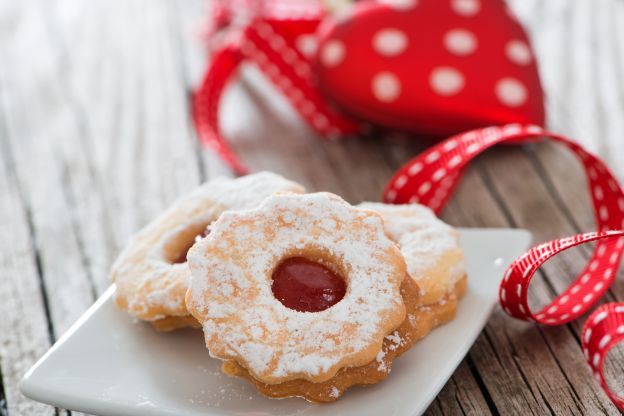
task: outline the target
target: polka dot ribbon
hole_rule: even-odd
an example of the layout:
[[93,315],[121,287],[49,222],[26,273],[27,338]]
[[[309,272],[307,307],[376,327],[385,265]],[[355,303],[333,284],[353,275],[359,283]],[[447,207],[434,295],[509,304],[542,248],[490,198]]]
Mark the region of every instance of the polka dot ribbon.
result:
[[[549,132],[537,126],[512,124],[500,127],[489,127],[471,131],[454,136],[423,152],[400,169],[388,184],[383,197],[386,202],[398,204],[416,202],[426,205],[438,213],[448,201],[467,164],[480,153],[499,143],[522,142],[545,138],[553,140],[567,146],[580,160],[587,174],[592,202],[599,231],[580,234],[551,241],[534,247],[513,262],[504,274],[499,291],[500,304],[506,313],[515,318],[547,325],[560,325],[572,321],[587,312],[608,289],[613,282],[624,251],[624,191],[603,162],[566,137]],[[567,289],[540,311],[534,312],[529,308],[528,297],[529,285],[538,268],[550,258],[569,248],[595,241],[595,249],[586,267]],[[624,339],[624,304],[611,303],[597,309],[584,326],[582,344],[588,361],[601,385],[620,410],[624,410],[624,399],[610,390],[604,379],[602,368],[606,354],[616,344]]]
[[310,61],[296,45],[297,41],[313,35],[322,18],[324,11],[318,5],[313,9],[314,2],[295,2],[287,7],[281,2],[266,2],[260,16],[252,19],[241,31],[233,36],[212,54],[211,62],[200,87],[195,94],[193,100],[193,118],[200,141],[211,148],[238,174],[247,173],[247,168],[237,157],[221,134],[218,116],[220,100],[225,88],[234,77],[236,71],[243,61],[255,64],[270,81],[279,89],[301,116],[321,137],[334,138],[360,131],[359,124],[335,110],[326,102],[317,88]]

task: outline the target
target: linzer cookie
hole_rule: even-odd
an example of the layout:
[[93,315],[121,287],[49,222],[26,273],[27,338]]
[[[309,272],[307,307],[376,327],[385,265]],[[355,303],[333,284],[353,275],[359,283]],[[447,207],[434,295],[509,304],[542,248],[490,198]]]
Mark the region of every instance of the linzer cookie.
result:
[[359,207],[376,211],[383,216],[385,230],[388,236],[399,245],[401,252],[405,259],[409,276],[416,281],[421,291],[421,299],[420,304],[421,318],[427,322],[421,322],[421,327],[429,330],[452,319],[455,315],[459,297],[463,296],[467,283],[467,278],[464,266],[464,256],[458,244],[458,236],[456,230],[436,217],[432,210],[422,205],[416,204],[393,205],[367,202],[359,205]]
[[375,212],[353,207],[332,193],[272,195],[254,210],[225,212],[210,226],[210,234],[191,248],[188,256],[192,277],[186,300],[189,312],[202,324],[210,355],[224,361],[224,372],[248,378],[262,393],[272,397],[300,396],[312,401],[325,402],[336,400],[350,385],[375,383],[386,377],[393,359],[408,348],[421,336],[419,315],[420,293],[415,281],[406,277],[406,263],[397,246],[385,233],[381,216]]
[[264,172],[236,179],[219,178],[204,184],[189,194],[181,198],[131,239],[112,267],[111,276],[117,287],[115,298],[117,306],[138,318],[149,322],[158,330],[168,330],[188,326],[198,326],[197,322],[187,311],[184,300],[187,289],[190,272],[186,262],[186,254],[189,248],[206,234],[208,225],[226,210],[252,208],[258,205],[266,197],[278,192],[304,192],[303,188],[299,185],[273,173]]

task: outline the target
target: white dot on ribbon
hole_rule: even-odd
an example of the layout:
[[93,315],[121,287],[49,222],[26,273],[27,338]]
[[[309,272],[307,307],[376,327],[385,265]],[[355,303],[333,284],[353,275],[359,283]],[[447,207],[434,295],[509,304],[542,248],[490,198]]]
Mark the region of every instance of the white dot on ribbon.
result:
[[609,263],[614,264],[616,263],[618,257],[618,253],[613,253],[609,258]]
[[318,114],[314,117],[313,122],[314,126],[320,130],[324,130],[328,125],[329,123],[328,118],[321,114]]
[[398,177],[394,184],[397,189],[399,189],[403,187],[406,183],[407,181],[407,177],[406,175],[402,175]]
[[481,8],[481,4],[480,0],[451,0],[451,6],[453,11],[462,16],[471,17],[475,15],[479,12]]
[[598,345],[599,348],[602,349],[611,341],[611,335],[607,334],[608,335],[603,336]]
[[431,73],[429,80],[430,85],[434,92],[441,96],[450,96],[459,93],[463,88],[465,84],[464,76],[457,69],[450,67],[436,67]]
[[296,39],[296,44],[297,48],[304,56],[309,57],[313,56],[316,51],[317,47],[317,39],[315,35],[311,34],[303,34]]
[[406,11],[412,9],[418,5],[418,0],[377,0],[378,3],[385,5],[394,9],[398,11]]
[[449,160],[448,165],[450,168],[454,168],[456,166],[460,163],[462,159],[460,155],[455,155]]
[[[592,262],[589,267],[589,270],[593,272],[594,271],[597,269],[599,264],[597,260],[596,260]],[[584,284],[586,282],[585,280]],[[588,278],[587,281],[589,278],[588,276]]]
[[464,29],[454,29],[447,32],[444,37],[444,45],[449,52],[455,55],[462,56],[466,56],[474,53],[477,48],[477,37],[471,32]]
[[509,279],[510,278],[512,271],[513,273],[513,269],[509,268],[506,272],[504,276],[504,278],[505,284]]
[[518,65],[526,65],[530,64],[532,59],[532,55],[529,47],[524,41],[518,40],[511,40],[506,44],[505,49],[505,53],[508,59],[512,62]]
[[603,245],[599,247],[597,251],[597,255],[601,257],[605,254],[606,250],[606,247]]
[[443,145],[444,150],[449,151],[457,147],[457,141],[455,140],[450,140]]
[[423,167],[422,163],[415,163],[415,164],[411,166],[408,170],[408,175],[413,176],[420,172],[423,168]]
[[274,50],[279,51],[283,49],[286,46],[285,41],[282,37],[277,35],[274,35],[270,37],[269,42],[270,45]]
[[440,157],[440,152],[436,151],[432,152],[426,156],[425,161],[428,163],[432,163],[439,159]]
[[589,177],[593,180],[597,179],[597,174],[596,170],[592,167],[591,166],[588,170]]
[[447,171],[443,168],[439,168],[432,176],[432,180],[435,182],[439,181],[441,179],[445,176],[446,172]]
[[586,343],[588,343],[591,337],[592,333],[592,329],[590,328],[588,328],[585,334],[585,336],[584,338]]
[[599,185],[598,185],[594,187],[594,195],[596,198],[596,199],[600,201],[601,200],[605,197],[604,196],[602,189]]
[[577,305],[573,307],[572,312],[574,313],[578,313],[581,309],[582,307],[579,305]]
[[593,323],[595,325],[599,323],[603,320],[608,316],[608,313],[606,311],[602,311],[604,312],[601,312],[594,318]]
[[396,190],[389,190],[386,195],[387,199],[391,202],[393,202],[396,198],[397,194]]
[[329,40],[322,48],[320,58],[322,64],[328,68],[335,67],[341,64],[345,58],[346,50],[344,43],[338,40]]
[[498,81],[495,87],[495,93],[500,102],[509,107],[517,107],[525,104],[528,98],[528,93],[526,87],[521,82],[514,78],[508,77]]
[[419,187],[418,192],[419,195],[423,195],[431,189],[431,183],[429,182],[425,182]]
[[388,71],[384,71],[377,74],[373,77],[371,86],[374,97],[380,101],[385,102],[391,102],[396,100],[399,96],[401,92],[401,84],[399,78],[394,74]]
[[373,49],[382,56],[391,57],[399,55],[407,49],[408,43],[408,37],[402,30],[391,28],[388,28],[377,31],[372,40]]

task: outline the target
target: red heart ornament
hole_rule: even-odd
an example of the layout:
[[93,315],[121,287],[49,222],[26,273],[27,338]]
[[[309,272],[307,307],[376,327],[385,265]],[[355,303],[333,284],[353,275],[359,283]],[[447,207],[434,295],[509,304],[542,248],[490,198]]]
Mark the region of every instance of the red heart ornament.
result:
[[320,32],[319,48],[314,63],[320,86],[325,96],[354,117],[391,128],[437,135],[448,134],[487,125],[515,122],[544,125],[543,95],[533,53],[525,32],[502,0],[380,0],[356,2],[347,16],[323,22]]

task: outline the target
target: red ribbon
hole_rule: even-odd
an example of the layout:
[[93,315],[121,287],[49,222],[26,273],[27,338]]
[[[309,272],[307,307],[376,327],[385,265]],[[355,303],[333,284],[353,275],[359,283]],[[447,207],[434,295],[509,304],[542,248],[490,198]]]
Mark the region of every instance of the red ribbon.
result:
[[[501,127],[491,127],[470,131],[450,138],[420,154],[397,172],[384,192],[384,201],[392,203],[417,202],[428,206],[438,213],[448,201],[465,167],[473,158],[493,145],[503,142],[523,142],[546,138],[562,143],[579,157],[588,176],[590,193],[599,231],[581,234],[548,242],[531,249],[508,267],[500,286],[500,303],[506,313],[515,318],[547,325],[560,325],[576,319],[590,309],[612,284],[624,252],[624,194],[619,184],[603,162],[566,137],[545,131],[540,127],[513,124]],[[253,62],[288,99],[301,116],[320,136],[330,138],[360,132],[360,125],[330,106],[319,93],[310,62],[295,45],[298,37],[315,32],[325,13],[317,2],[295,1],[289,2],[265,0],[256,4],[244,27],[214,52],[210,66],[193,100],[193,116],[200,140],[212,148],[238,174],[246,173],[247,169],[230,148],[220,132],[218,113],[220,99],[228,83],[234,78],[242,61]],[[537,269],[546,261],[563,250],[592,241],[597,242],[593,254],[586,267],[570,286],[541,311],[533,312],[528,305],[528,288]],[[619,409],[624,411],[624,399],[610,390],[604,379],[603,364],[609,350],[624,339],[624,304],[611,303],[598,308],[585,323],[582,338],[583,349],[596,378]],[[233,2],[220,0],[222,12],[214,14],[222,20],[214,23],[217,28],[227,25],[233,13]]]
[[236,156],[220,132],[218,113],[220,99],[227,85],[233,78],[240,64],[244,61],[254,63],[284,95],[301,116],[321,137],[335,138],[361,131],[359,124],[333,108],[322,96],[317,87],[310,60],[294,45],[300,36],[314,34],[325,12],[316,2],[295,2],[288,6],[281,2],[266,2],[259,16],[254,18],[235,36],[213,53],[210,65],[201,85],[193,98],[193,110],[194,120],[200,141],[209,146],[238,174],[247,173],[247,168]]
[[[538,138],[547,138],[564,144],[579,158],[587,174],[592,203],[599,231],[586,233],[551,241],[532,248],[509,266],[500,285],[499,296],[501,305],[506,313],[515,318],[547,325],[562,325],[577,318],[589,310],[613,283],[624,252],[624,193],[620,185],[603,162],[566,137],[546,131],[540,127],[513,124],[500,127],[489,127],[471,131],[454,136],[423,152],[400,169],[390,181],[384,193],[384,201],[393,203],[419,202],[439,213],[449,199],[467,164],[480,153],[499,143],[532,141]],[[597,242],[594,251],[586,267],[568,288],[540,311],[534,313],[528,305],[528,288],[537,269],[550,258],[566,249],[593,241]],[[619,409],[624,411],[624,399],[611,391],[604,378],[603,367],[604,360],[610,348],[624,339],[624,304],[611,303],[597,309],[584,325],[582,343],[588,361],[601,385]]]

